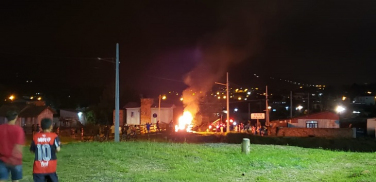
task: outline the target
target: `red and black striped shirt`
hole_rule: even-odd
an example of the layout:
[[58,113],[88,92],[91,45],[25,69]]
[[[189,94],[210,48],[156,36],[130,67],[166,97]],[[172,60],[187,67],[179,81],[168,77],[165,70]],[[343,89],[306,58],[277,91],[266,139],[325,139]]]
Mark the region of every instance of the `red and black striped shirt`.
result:
[[35,157],[33,169],[33,173],[36,174],[42,174],[55,173],[56,171],[57,164],[56,149],[60,146],[60,142],[58,136],[54,133],[38,133],[34,135],[33,140],[30,147],[30,150],[35,153]]

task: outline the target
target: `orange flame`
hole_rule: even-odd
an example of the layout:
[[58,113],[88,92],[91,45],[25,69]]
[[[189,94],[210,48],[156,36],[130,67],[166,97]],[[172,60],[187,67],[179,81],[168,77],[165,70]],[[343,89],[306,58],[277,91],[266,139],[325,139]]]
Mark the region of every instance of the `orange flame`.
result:
[[184,111],[183,115],[179,118],[179,122],[178,125],[175,126],[175,130],[176,132],[180,130],[184,130],[188,132],[191,132],[192,125],[192,121],[193,119],[192,114],[188,111]]

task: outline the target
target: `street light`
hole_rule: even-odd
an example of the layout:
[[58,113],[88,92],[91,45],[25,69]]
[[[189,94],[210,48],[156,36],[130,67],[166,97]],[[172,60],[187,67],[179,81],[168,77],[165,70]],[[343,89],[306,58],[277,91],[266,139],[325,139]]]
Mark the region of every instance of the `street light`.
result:
[[227,94],[226,93],[227,103],[227,115],[226,113],[227,117],[226,124],[227,124],[226,128],[226,132],[229,132],[229,119],[230,121],[229,117],[230,119],[229,113],[230,115],[229,102],[229,89],[230,91],[229,86],[229,78],[228,74],[229,75],[227,71],[226,78],[226,82],[227,80],[226,84],[217,82],[214,83],[217,84],[221,85],[226,86],[226,90]]
[[12,101],[13,101],[15,97],[13,96],[15,95],[12,95],[8,98]]
[[115,63],[116,67],[115,84],[115,121],[114,125],[115,131],[114,141],[117,142],[119,142],[119,62],[119,45],[120,44],[116,43],[116,58],[114,62],[114,58],[98,58],[98,60],[100,60],[108,62]]
[[336,112],[340,114],[341,113],[346,110],[345,109],[343,106],[337,106],[336,108]]
[[340,115],[344,110],[345,112],[345,108],[342,106],[337,106],[336,109],[337,114],[338,113],[339,119],[340,121]]
[[303,108],[303,106],[299,105],[300,106],[296,107],[296,111],[297,110],[301,111]]

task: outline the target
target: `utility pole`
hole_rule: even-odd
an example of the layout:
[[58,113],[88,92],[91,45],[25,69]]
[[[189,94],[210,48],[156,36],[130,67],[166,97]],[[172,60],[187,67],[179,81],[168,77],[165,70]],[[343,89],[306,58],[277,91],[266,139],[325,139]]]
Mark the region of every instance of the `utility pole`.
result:
[[292,110],[293,106],[292,101],[292,91],[290,91],[290,120],[292,117]]
[[157,122],[160,121],[160,115],[161,101],[161,97],[163,96],[159,95],[159,100],[158,113],[158,118]]
[[119,142],[119,43],[117,43],[116,46],[116,73],[115,94],[115,138],[115,142]]
[[229,115],[230,115],[229,102],[229,97],[230,99],[229,92],[230,88],[229,87],[229,73],[227,72],[226,77],[227,77],[226,79],[227,81],[226,85],[227,89],[227,98],[226,96],[227,100],[227,123],[226,132],[230,132],[229,125],[230,121],[229,123],[230,118]]
[[226,95],[227,105],[226,103],[227,109],[227,119],[226,124],[227,124],[226,128],[226,132],[229,132],[229,124],[230,116],[229,101],[230,96],[229,95],[229,89],[230,91],[229,84],[229,75],[227,71],[226,78],[226,84],[217,82],[214,83],[216,84],[226,86],[227,91]]
[[265,125],[268,126],[269,126],[269,113],[268,98],[268,88],[266,85],[266,119],[265,117],[266,120]]
[[308,92],[308,104],[307,111],[307,115],[309,115],[310,102],[309,104],[310,101],[309,98],[310,98],[310,94]]

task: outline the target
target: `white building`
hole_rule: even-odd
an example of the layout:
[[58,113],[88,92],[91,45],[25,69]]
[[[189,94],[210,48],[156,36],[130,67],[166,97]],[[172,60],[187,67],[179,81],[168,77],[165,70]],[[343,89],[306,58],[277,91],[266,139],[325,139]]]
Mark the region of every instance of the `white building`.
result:
[[292,118],[288,124],[288,127],[303,128],[340,128],[339,118],[338,114],[326,111],[324,112],[316,113],[304,116],[293,118]]
[[[150,102],[148,102],[148,105],[141,106],[141,104],[139,103],[132,102],[127,104],[123,107],[126,109],[126,124],[131,125],[143,125],[149,122],[153,123],[154,125],[159,120],[161,124],[162,122],[166,124],[173,120],[173,109],[176,107],[172,104],[161,103],[160,107],[159,109],[159,104],[153,104]],[[145,102],[140,102],[143,103]]]
[[136,103],[132,102],[127,104],[123,107],[126,109],[126,124],[131,125],[139,125],[141,124],[141,120],[140,113],[141,107],[139,103]]
[[374,96],[359,96],[355,97],[355,98],[353,102],[355,104],[361,104],[370,105],[374,105],[375,103],[375,101],[376,97]]
[[87,121],[86,122],[86,118],[83,112],[75,110],[69,109],[60,109],[60,117],[59,121],[58,126],[77,126],[78,122],[83,125],[85,125]]

